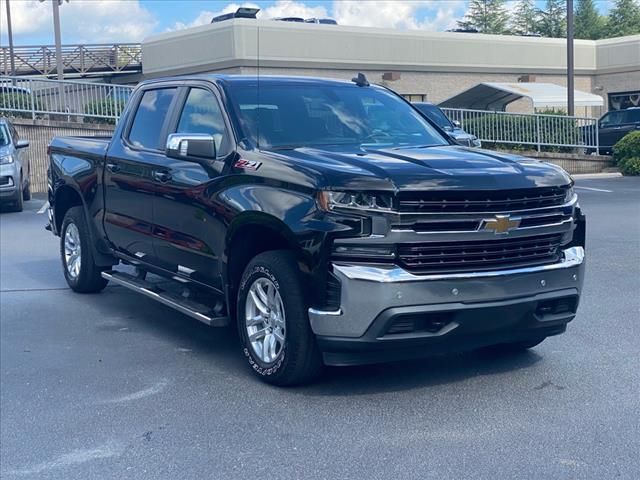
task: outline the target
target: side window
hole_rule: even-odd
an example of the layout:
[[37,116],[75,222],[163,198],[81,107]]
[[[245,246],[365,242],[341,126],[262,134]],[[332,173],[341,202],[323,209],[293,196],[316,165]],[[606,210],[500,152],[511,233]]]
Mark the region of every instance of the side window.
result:
[[621,123],[628,124],[630,124],[636,122],[640,122],[640,109],[628,109],[623,111],[624,115]]
[[223,155],[229,152],[230,138],[226,131],[223,115],[217,100],[214,94],[207,90],[198,88],[192,88],[189,93],[182,112],[180,118],[176,133],[196,133],[209,134],[213,136],[216,146],[216,152]]
[[165,149],[162,143],[162,128],[169,111],[169,108],[176,93],[176,88],[166,88],[162,89],[149,90],[144,93],[138,107],[130,130],[128,139],[134,145],[138,147],[159,150]]
[[617,125],[622,124],[624,111],[612,111],[603,117],[602,122],[601,121],[602,126]]

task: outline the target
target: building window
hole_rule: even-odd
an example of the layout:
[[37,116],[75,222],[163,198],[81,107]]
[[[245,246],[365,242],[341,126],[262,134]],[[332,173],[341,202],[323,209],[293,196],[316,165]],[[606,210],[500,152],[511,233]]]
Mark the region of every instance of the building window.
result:
[[609,110],[619,110],[626,109],[632,107],[640,107],[640,91],[634,91],[630,92],[625,92],[609,93],[608,98]]
[[426,94],[402,94],[402,97],[406,99],[408,101],[413,103],[414,102],[424,102],[428,99]]

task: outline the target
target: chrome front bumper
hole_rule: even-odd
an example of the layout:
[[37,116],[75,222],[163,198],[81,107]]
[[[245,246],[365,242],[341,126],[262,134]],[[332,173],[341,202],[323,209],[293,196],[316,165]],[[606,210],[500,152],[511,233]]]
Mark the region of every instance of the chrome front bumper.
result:
[[308,310],[312,329],[316,335],[323,336],[356,338],[364,335],[375,320],[383,311],[394,307],[423,306],[425,311],[454,310],[500,301],[529,302],[538,298],[548,299],[580,294],[583,282],[585,262],[584,250],[581,246],[564,249],[562,261],[548,265],[487,272],[430,275],[415,275],[397,266],[382,267],[378,266],[348,265],[337,263],[333,264],[333,271],[341,283],[341,309],[334,311]]

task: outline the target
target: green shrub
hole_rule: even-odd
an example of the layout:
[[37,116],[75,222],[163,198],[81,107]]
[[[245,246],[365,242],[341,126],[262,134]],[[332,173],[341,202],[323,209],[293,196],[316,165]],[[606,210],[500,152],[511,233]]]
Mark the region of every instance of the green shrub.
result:
[[636,176],[640,175],[640,157],[628,157],[630,158],[625,158],[618,162],[618,166],[622,174],[626,176]]
[[[88,115],[120,115],[124,109],[126,101],[121,100],[106,99],[104,100],[91,102],[85,105],[84,109],[84,113]],[[117,121],[113,118],[97,117],[85,117],[85,123],[109,124],[114,125]]]
[[[500,131],[502,139],[525,143],[509,143],[482,141],[483,148],[495,149],[504,148],[519,151],[537,149],[538,131],[539,131],[541,143],[565,143],[580,144],[582,140],[582,132],[576,125],[566,120],[556,119],[552,116],[566,115],[566,112],[559,110],[544,110],[537,113],[548,117],[540,117],[524,116],[495,114],[466,120],[463,127],[467,132],[475,135],[479,138],[495,138],[494,132]],[[574,147],[561,147],[546,145],[541,145],[541,151],[550,152],[572,152]]]
[[619,164],[622,160],[640,156],[640,131],[635,131],[628,134],[615,144],[613,149],[614,153],[613,156],[615,161]]
[[[40,100],[36,98],[32,98],[30,94],[20,91],[9,92],[5,91],[0,93],[0,116],[6,116],[16,118],[32,118],[32,108],[36,110],[42,110],[42,106]],[[27,110],[25,111],[17,111],[14,109]]]

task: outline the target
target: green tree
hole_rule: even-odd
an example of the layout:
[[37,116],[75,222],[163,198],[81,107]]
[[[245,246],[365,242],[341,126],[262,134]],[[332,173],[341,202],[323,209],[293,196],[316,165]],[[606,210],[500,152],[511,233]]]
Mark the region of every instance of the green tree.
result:
[[505,7],[505,0],[470,0],[469,7],[467,13],[462,21],[458,21],[459,28],[466,29],[474,29],[482,33],[491,34],[502,34],[507,33],[507,29],[509,18],[508,12]]
[[575,12],[574,21],[574,36],[578,39],[589,39],[594,40],[602,38],[604,34],[605,19],[599,14],[594,4],[594,0],[578,0]]
[[510,23],[512,32],[518,35],[529,35],[537,33],[539,19],[537,10],[535,6],[535,0],[520,0],[513,12]]
[[607,37],[614,37],[632,35],[640,33],[640,3],[636,0],[616,0],[615,5],[609,14],[607,23],[606,34]]
[[546,0],[545,8],[537,10],[540,18],[538,25],[538,33],[545,37],[560,38],[566,36],[566,0]]

